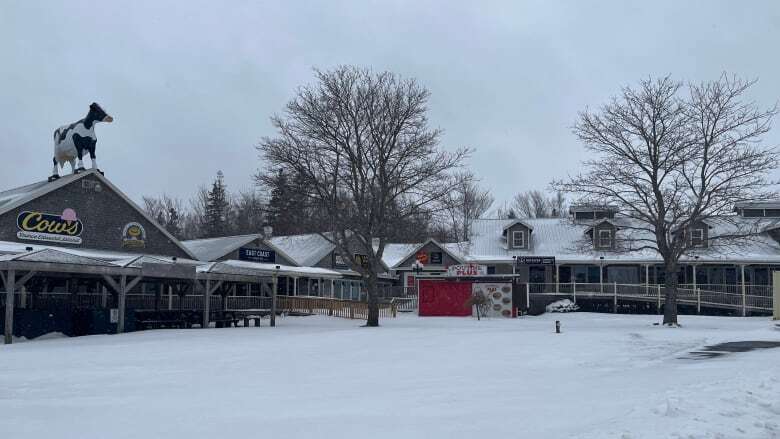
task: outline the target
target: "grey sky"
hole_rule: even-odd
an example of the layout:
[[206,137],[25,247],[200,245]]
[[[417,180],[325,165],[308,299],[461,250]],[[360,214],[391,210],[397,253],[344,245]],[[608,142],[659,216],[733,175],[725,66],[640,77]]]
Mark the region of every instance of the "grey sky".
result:
[[[53,129],[85,116],[89,102],[98,101],[116,122],[97,126],[99,167],[133,198],[164,193],[188,198],[200,184],[208,184],[220,168],[231,190],[251,187],[251,176],[260,165],[254,146],[261,136],[273,134],[268,117],[281,110],[298,85],[312,81],[312,67],[326,68],[339,64],[357,64],[416,77],[431,90],[430,115],[433,124],[445,130],[444,147],[469,146],[477,150],[469,165],[501,201],[525,189],[544,189],[551,179],[575,171],[585,152],[569,130],[579,110],[600,105],[623,86],[646,76],[672,74],[677,78],[698,81],[716,78],[723,70],[760,81],[751,97],[766,107],[780,99],[780,2],[624,2],[364,2],[185,2],[64,2],[4,1],[0,10],[0,149],[6,157],[0,161],[0,189],[41,180],[50,174]],[[780,145],[779,127],[766,140]]]

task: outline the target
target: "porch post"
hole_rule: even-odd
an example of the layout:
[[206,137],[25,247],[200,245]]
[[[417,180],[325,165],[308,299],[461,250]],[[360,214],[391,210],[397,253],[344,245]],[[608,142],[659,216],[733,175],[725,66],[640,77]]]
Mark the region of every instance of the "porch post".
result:
[[600,267],[600,276],[599,280],[600,284],[600,293],[602,293],[602,295],[604,291],[603,286],[603,272],[604,268],[603,263],[601,263],[599,269]]
[[560,294],[560,278],[559,280],[560,272],[560,266],[556,262],[555,267],[555,274],[556,294]]
[[746,288],[745,269],[745,265],[741,263],[740,267],[741,271],[741,288],[742,302],[741,313],[743,317],[746,316]]
[[649,295],[649,264],[645,264],[645,294],[646,296]]
[[297,296],[298,294],[297,285],[297,281],[298,277],[293,277],[293,296]]
[[12,344],[13,327],[14,307],[15,272],[16,271],[12,269],[7,272],[5,279],[6,298],[5,305],[5,314],[4,337],[4,344]]
[[272,277],[272,283],[273,281],[272,289],[270,321],[270,326],[275,328],[275,323],[277,303],[277,295],[278,275],[278,271],[275,271]]
[[613,312],[616,313],[617,313],[617,305],[618,301],[617,296],[617,285],[616,281],[614,282],[613,283],[613,296],[614,300],[613,305]]
[[692,265],[692,269],[693,281],[692,279],[693,289],[695,293],[697,287],[696,270],[696,264],[694,264]]
[[335,297],[334,283],[334,279],[331,278],[330,281],[330,296],[331,298]]
[[123,333],[125,330],[125,317],[126,295],[126,285],[127,283],[125,274],[120,277],[119,289],[118,293],[118,306],[117,333]]
[[202,328],[204,329],[209,327],[210,319],[210,298],[211,282],[207,277],[205,284],[205,288],[203,292],[204,299],[203,306],[203,315]]

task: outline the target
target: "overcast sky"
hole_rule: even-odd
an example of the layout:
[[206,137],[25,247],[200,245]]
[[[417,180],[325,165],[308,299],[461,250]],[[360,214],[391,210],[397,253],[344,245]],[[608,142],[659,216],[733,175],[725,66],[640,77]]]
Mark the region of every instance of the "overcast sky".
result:
[[[355,64],[415,77],[431,90],[430,120],[444,131],[443,147],[468,146],[477,150],[469,165],[500,201],[522,190],[546,188],[550,180],[576,170],[585,153],[570,129],[579,110],[599,106],[623,87],[649,75],[674,75],[677,79],[698,81],[715,79],[724,71],[759,80],[750,97],[765,107],[780,100],[780,2],[644,1],[494,2],[289,2],[144,2],[6,1],[0,9],[0,152],[0,190],[44,179],[51,173],[52,133],[56,127],[82,118],[93,100],[99,102],[116,122],[98,125],[98,160],[106,175],[136,201],[143,195],[168,194],[186,199],[222,169],[231,190],[252,188],[251,177],[261,165],[254,147],[262,136],[273,135],[268,116],[281,110],[299,85],[312,81],[312,67],[327,68],[340,64]],[[779,127],[765,141],[780,145]]]

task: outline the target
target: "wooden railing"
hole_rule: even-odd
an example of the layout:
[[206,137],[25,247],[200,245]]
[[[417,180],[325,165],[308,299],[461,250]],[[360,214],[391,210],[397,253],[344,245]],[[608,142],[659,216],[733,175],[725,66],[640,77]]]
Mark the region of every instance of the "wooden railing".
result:
[[[324,315],[338,317],[354,319],[367,319],[368,315],[368,304],[365,302],[341,299],[309,296],[278,296],[277,309],[281,312]],[[379,313],[380,317],[385,318],[396,317],[397,313],[397,306],[393,303],[379,303]]]

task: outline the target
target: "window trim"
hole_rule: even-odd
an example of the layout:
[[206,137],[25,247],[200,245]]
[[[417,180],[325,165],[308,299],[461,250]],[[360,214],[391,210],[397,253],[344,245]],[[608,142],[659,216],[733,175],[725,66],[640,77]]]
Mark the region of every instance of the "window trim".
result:
[[[608,229],[599,229],[597,235],[597,243],[599,248],[612,248],[612,230]],[[606,234],[607,244],[605,245],[603,240],[605,239],[603,234]]]
[[[694,247],[703,247],[705,244],[704,233],[704,229],[699,227],[700,228],[692,228],[691,231],[691,245]],[[693,235],[697,232],[701,235],[698,238]],[[696,242],[697,238],[699,241],[698,243]]]
[[[523,230],[514,230],[516,231],[512,231],[512,248],[525,248],[525,231]],[[517,246],[517,236],[521,236],[521,244]]]

